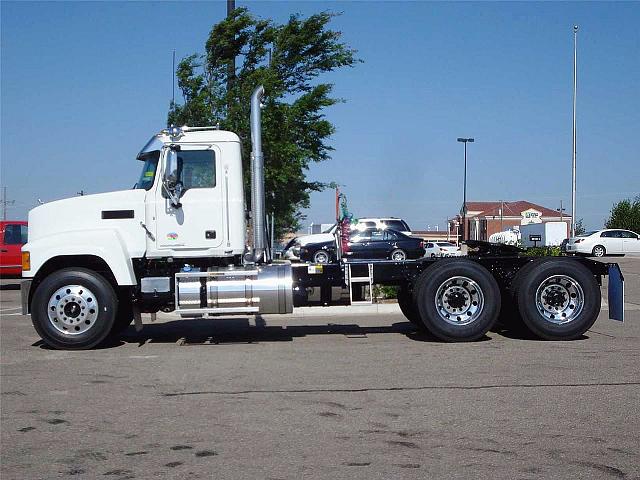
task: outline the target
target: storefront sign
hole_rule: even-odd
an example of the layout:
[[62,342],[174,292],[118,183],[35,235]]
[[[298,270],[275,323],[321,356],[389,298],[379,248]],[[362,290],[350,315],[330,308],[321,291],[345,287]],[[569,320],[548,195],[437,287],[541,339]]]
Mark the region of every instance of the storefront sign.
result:
[[536,210],[532,208],[521,212],[522,219],[521,220],[521,225],[526,225],[536,223],[542,223],[542,212]]

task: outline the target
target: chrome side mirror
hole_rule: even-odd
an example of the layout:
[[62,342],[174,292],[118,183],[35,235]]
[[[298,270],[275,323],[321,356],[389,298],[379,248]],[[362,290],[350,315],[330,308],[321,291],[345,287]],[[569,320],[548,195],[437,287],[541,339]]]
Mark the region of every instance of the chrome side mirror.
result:
[[174,189],[178,181],[179,172],[178,171],[178,155],[176,150],[170,148],[167,153],[165,166],[164,173],[164,182],[167,187],[172,190]]
[[181,204],[179,200],[183,190],[182,184],[179,180],[180,176],[180,168],[177,149],[169,148],[166,155],[165,165],[162,184],[172,204],[176,208],[180,208]]

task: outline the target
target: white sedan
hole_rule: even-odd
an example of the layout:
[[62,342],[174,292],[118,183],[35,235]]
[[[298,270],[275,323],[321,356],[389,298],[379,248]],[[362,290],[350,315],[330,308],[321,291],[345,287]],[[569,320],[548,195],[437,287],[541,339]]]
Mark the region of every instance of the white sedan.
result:
[[581,254],[599,257],[606,255],[640,254],[640,236],[632,231],[619,229],[605,229],[597,231],[591,231],[577,237],[570,238],[566,246],[566,252],[570,254]]
[[445,257],[460,256],[461,252],[460,248],[454,244],[449,242],[427,242],[425,246],[425,257]]

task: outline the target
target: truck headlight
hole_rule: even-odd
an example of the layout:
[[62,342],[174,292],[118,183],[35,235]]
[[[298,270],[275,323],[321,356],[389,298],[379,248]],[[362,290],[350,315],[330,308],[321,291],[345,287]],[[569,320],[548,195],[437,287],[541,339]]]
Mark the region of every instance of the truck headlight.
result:
[[26,251],[23,251],[21,256],[22,258],[22,263],[21,261],[22,267],[22,271],[27,271],[31,270],[30,261],[30,252]]

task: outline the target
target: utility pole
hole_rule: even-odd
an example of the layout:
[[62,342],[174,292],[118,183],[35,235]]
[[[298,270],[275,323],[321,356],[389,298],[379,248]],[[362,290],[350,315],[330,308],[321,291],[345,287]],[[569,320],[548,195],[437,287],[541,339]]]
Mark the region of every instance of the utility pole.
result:
[[475,138],[458,138],[457,141],[464,143],[464,170],[463,193],[463,200],[462,223],[462,239],[464,240],[467,234],[466,215],[467,210],[466,203],[466,196],[467,174],[467,143],[473,143]]
[[578,27],[576,24],[573,28],[574,36],[574,77],[573,100],[573,132],[572,165],[572,207],[571,230],[571,237],[575,237],[576,221],[576,156],[577,152],[576,117],[577,84],[577,37]]
[[560,213],[560,220],[562,223],[563,219],[563,213],[565,209],[564,207],[563,209],[563,202],[564,201],[560,200],[560,207],[559,209],[555,209]]
[[9,205],[13,205],[15,204],[15,200],[8,200],[7,197],[7,188],[5,185],[3,188],[3,194],[1,204],[2,202],[3,216],[3,221],[7,221],[7,208]]

